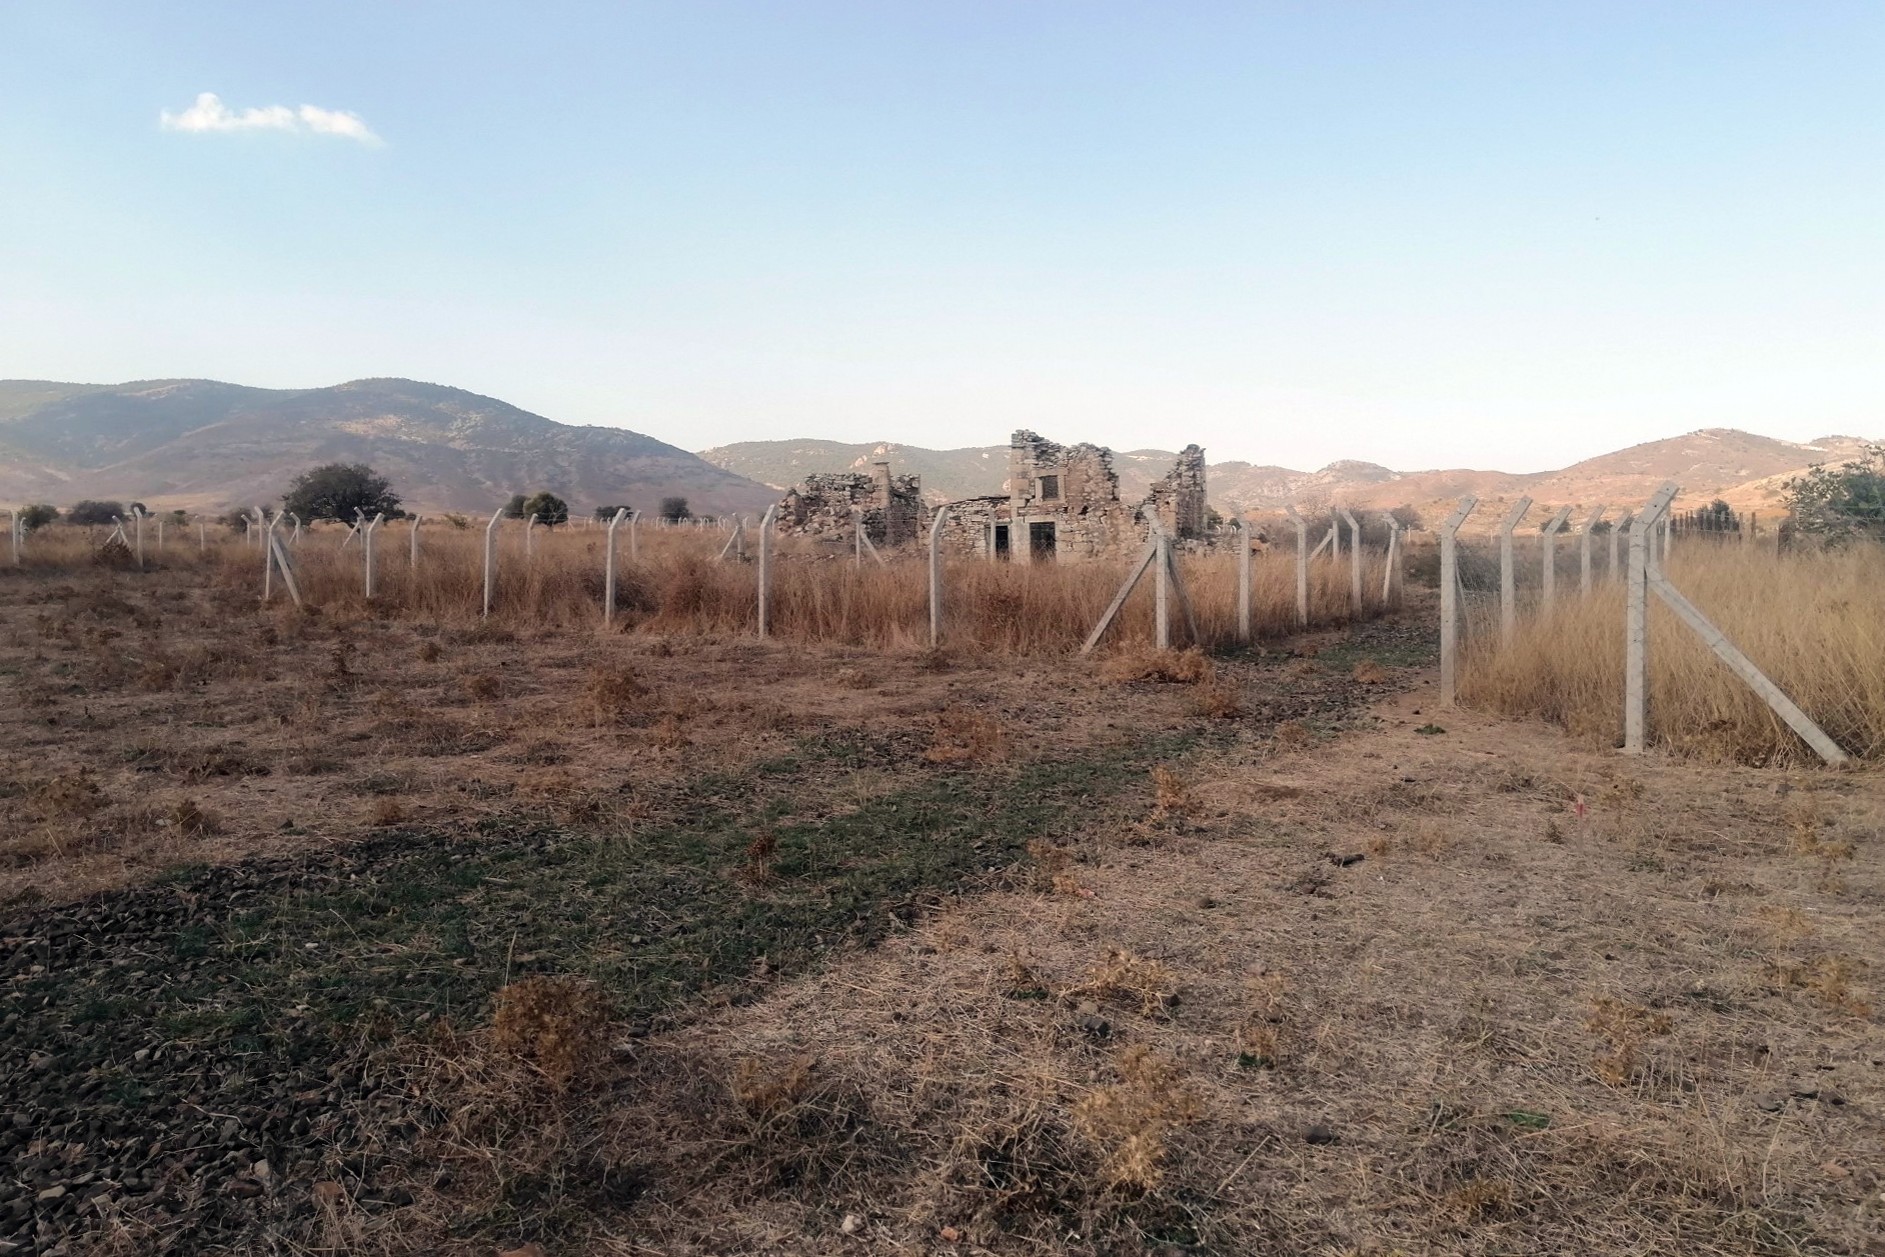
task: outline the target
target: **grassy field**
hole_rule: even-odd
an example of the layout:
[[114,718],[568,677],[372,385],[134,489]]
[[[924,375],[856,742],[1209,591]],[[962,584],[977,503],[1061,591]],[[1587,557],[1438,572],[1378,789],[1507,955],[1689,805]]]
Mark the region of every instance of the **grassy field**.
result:
[[233,546],[138,572],[88,564],[0,573],[0,973],[0,1074],[13,1122],[0,1129],[0,1240],[83,1253],[632,1253],[1861,1252],[1881,1220],[1881,1040],[1877,1013],[1880,787],[1872,777],[1613,758],[1531,724],[1433,710],[1431,608],[1209,656],[1126,644],[1083,662],[1035,628],[939,651],[752,636],[646,610],[604,635],[586,593],[517,602],[490,623],[327,593],[318,613],[255,605],[259,563]]

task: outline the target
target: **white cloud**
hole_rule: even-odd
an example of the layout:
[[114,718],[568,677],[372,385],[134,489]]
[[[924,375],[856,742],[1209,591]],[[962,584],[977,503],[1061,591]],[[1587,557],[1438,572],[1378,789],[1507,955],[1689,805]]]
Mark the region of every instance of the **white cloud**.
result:
[[227,106],[216,93],[205,92],[198,95],[193,105],[180,112],[160,111],[160,125],[167,130],[198,133],[270,130],[336,136],[375,146],[382,142],[358,115],[346,111],[325,109],[312,105],[302,105],[297,110],[281,105],[249,108],[238,112]]

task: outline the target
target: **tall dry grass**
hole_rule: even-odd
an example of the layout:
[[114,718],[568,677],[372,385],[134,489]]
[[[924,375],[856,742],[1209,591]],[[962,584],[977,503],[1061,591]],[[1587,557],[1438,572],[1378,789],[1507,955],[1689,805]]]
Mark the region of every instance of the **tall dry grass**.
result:
[[[1769,549],[1697,543],[1677,549],[1665,568],[1670,579],[1764,672],[1850,753],[1873,758],[1885,752],[1885,548],[1867,545],[1834,552],[1778,554]],[[1624,654],[1624,611],[1621,585],[1607,582],[1582,599],[1573,584],[1550,616],[1525,616],[1510,647],[1501,647],[1495,629],[1469,644],[1462,659],[1461,700],[1507,715],[1545,719],[1592,743],[1614,745],[1621,739]],[[1672,612],[1651,596],[1649,734],[1655,743],[1681,754],[1743,763],[1818,762],[1807,748]]]
[[[347,530],[330,525],[308,530],[290,552],[303,598],[324,610],[396,616],[465,627],[481,620],[483,529],[429,520],[421,529],[419,567],[411,566],[406,523],[383,524],[377,535],[375,597],[365,599],[361,544],[341,545]],[[1128,570],[1128,561],[1012,564],[954,556],[945,562],[943,643],[952,648],[1005,653],[1064,653],[1078,647],[1109,603]],[[927,647],[929,615],[926,561],[916,553],[858,566],[849,552],[792,538],[776,542],[769,626],[777,638],[891,649]],[[734,636],[755,632],[757,620],[757,575],[750,535],[747,560],[717,558],[728,534],[717,529],[642,529],[635,559],[619,536],[615,624],[623,630]],[[606,534],[582,527],[536,530],[527,556],[521,525],[507,522],[501,529],[491,621],[507,630],[600,627],[603,615]],[[1179,565],[1198,620],[1198,644],[1210,649],[1231,647],[1236,641],[1236,570],[1230,554],[1182,555]],[[199,555],[194,532],[159,556],[146,545],[150,567],[208,567],[225,587],[262,593],[262,554],[236,534],[212,528],[210,549]],[[1363,569],[1368,601],[1358,617],[1350,606],[1348,561],[1311,563],[1310,624],[1323,627],[1380,613],[1381,557],[1373,554]],[[1294,554],[1255,555],[1252,584],[1253,631],[1260,637],[1282,636],[1295,630]],[[105,530],[52,528],[31,549],[30,566],[53,568],[91,564]],[[1108,637],[1113,642],[1144,642],[1153,638],[1152,579],[1149,572]],[[1191,645],[1174,598],[1174,641]]]

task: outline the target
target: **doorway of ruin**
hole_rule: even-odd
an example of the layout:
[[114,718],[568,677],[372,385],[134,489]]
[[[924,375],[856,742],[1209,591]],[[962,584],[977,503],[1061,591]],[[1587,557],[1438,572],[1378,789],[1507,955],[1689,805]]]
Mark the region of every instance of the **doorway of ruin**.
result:
[[1028,525],[1030,553],[1031,560],[1054,558],[1056,547],[1056,526],[1052,521],[1045,522],[1032,522]]
[[1010,558],[1011,550],[1009,524],[997,523],[993,528],[995,557],[1000,560],[1006,560]]

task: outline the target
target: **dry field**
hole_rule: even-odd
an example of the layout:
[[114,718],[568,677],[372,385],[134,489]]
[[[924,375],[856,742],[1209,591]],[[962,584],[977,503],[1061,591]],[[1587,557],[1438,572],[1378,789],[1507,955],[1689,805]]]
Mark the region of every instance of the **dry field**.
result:
[[[1685,543],[1676,549],[1666,569],[1670,578],[1726,635],[1849,753],[1872,760],[1885,752],[1885,548],[1862,544],[1834,552],[1777,554],[1769,547]],[[1508,716],[1548,720],[1591,745],[1612,745],[1621,732],[1624,657],[1622,588],[1607,581],[1580,599],[1572,582],[1553,614],[1524,617],[1510,647],[1499,645],[1495,622],[1484,621],[1463,668],[1461,700]],[[1661,603],[1652,597],[1650,722],[1652,741],[1677,754],[1723,762],[1783,765],[1817,761],[1810,750]]]
[[[980,569],[960,580],[1061,582],[990,636],[932,653],[909,644],[925,622],[896,571],[806,583],[784,642],[756,643],[733,615],[735,565],[706,565],[667,538],[620,633],[597,632],[591,564],[505,556],[511,587],[492,622],[390,585],[383,600],[356,599],[341,561],[303,548],[318,614],[255,606],[260,561],[230,545],[148,574],[51,562],[0,575],[0,1097],[0,1251],[84,1253],[1617,1253],[1876,1253],[1885,1216],[1885,1041],[1878,1018],[1883,790],[1876,775],[1619,758],[1544,727],[1428,708],[1431,608],[1209,658],[1126,647],[1089,662],[1067,656],[1104,578]],[[1225,633],[1222,575],[1193,565],[1201,619]],[[676,620],[681,589],[707,591]]]

